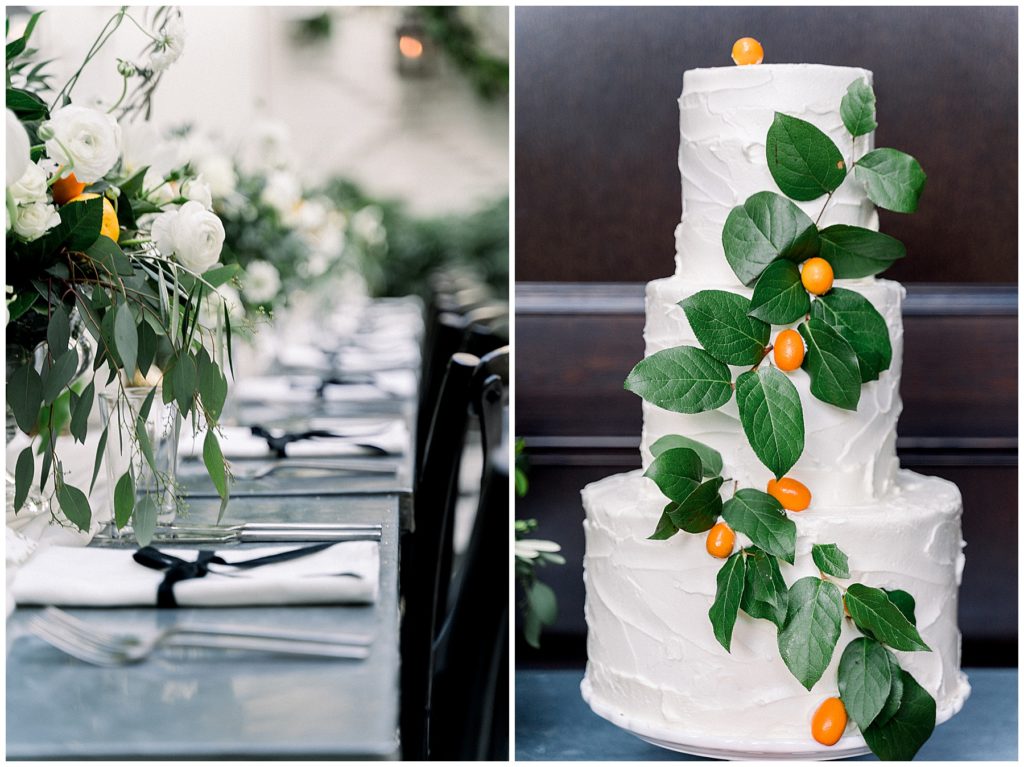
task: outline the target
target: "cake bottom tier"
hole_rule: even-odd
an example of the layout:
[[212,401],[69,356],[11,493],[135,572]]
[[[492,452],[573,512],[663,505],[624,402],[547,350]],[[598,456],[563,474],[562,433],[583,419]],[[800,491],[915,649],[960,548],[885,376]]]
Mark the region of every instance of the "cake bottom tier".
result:
[[[667,541],[649,541],[666,501],[655,485],[638,471],[607,478],[584,488],[586,551],[584,560],[588,633],[588,661],[583,694],[596,713],[637,734],[682,743],[705,742],[751,744],[770,753],[773,744],[817,746],[810,736],[811,715],[826,697],[838,695],[837,670],[843,647],[860,633],[847,619],[828,670],[810,692],[789,671],[779,655],[775,625],[740,613],[734,629],[730,654],[715,640],[708,615],[722,562],[705,551],[705,536],[679,533]],[[812,543],[835,543],[849,556],[850,580],[836,580],[842,586],[854,582],[887,589],[904,589],[915,597],[918,630],[933,652],[895,653],[901,666],[935,697],[940,723],[959,711],[971,689],[960,669],[960,635],[957,625],[957,593],[964,565],[960,491],[950,482],[901,469],[888,493],[871,506],[830,508],[813,505],[806,512],[789,514],[798,526],[796,565],[780,564],[787,584],[818,572],[810,557]],[[836,751],[864,745],[852,721]],[[738,546],[749,542],[738,535]]]

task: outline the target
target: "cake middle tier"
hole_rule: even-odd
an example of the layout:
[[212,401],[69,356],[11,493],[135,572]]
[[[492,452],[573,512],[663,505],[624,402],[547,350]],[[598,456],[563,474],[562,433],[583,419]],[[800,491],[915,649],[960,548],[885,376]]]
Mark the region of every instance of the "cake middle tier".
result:
[[[838,281],[837,286],[858,290],[878,311],[886,321],[892,345],[891,367],[875,381],[863,384],[857,411],[849,411],[823,402],[811,395],[809,375],[801,369],[788,374],[800,396],[804,417],[805,443],[803,454],[789,473],[810,488],[815,501],[834,506],[864,505],[882,496],[890,486],[898,466],[895,447],[897,421],[902,408],[899,387],[903,347],[901,305],[905,290],[897,281],[871,279]],[[741,425],[735,395],[727,404],[716,410],[695,414],[674,413],[644,402],[641,453],[645,470],[652,460],[651,445],[662,436],[677,434],[701,441],[722,453],[725,476],[738,481],[740,485],[763,489],[772,475],[754,454]],[[752,289],[711,285],[676,276],[650,282],[647,286],[645,339],[647,356],[671,347],[700,345],[678,302],[701,290],[720,289],[750,297]],[[749,368],[733,367],[734,378]]]

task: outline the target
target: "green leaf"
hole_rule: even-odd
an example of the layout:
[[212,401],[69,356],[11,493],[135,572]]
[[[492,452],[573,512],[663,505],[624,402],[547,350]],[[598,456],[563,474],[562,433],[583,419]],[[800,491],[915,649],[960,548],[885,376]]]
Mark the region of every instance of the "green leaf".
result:
[[191,407],[196,393],[197,370],[195,361],[192,356],[187,353],[183,352],[178,357],[171,374],[176,401],[182,413],[187,414]]
[[7,402],[13,413],[18,427],[26,434],[31,434],[36,424],[38,413],[43,401],[42,394],[42,379],[31,362],[14,371],[9,379],[7,389]]
[[702,475],[701,461],[697,453],[691,449],[683,447],[668,450],[658,455],[650,465],[644,475],[655,482],[663,494],[672,501],[681,502],[691,494],[699,485]]
[[120,530],[130,521],[135,505],[135,483],[130,469],[119,478],[114,490],[114,519],[116,527]]
[[877,125],[875,113],[875,96],[871,87],[864,78],[860,78],[851,83],[840,104],[840,112],[844,125],[853,137],[865,135],[876,129]]
[[886,321],[870,302],[857,292],[841,288],[834,288],[815,301],[811,308],[811,317],[822,320],[847,341],[853,349],[857,358],[862,382],[877,380],[881,372],[888,369],[892,360],[892,348]]
[[226,400],[228,389],[227,381],[220,369],[211,359],[205,349],[201,349],[197,354],[198,366],[198,389],[204,405],[215,420],[219,418]]
[[542,625],[551,625],[557,620],[557,599],[554,591],[546,584],[538,580],[534,580],[527,592],[527,597],[530,609],[537,617]]
[[926,175],[917,160],[908,154],[889,148],[881,148],[873,151],[860,158],[855,165],[855,177],[864,184],[869,199],[881,208],[906,214],[915,212],[926,181]]
[[141,495],[134,508],[132,530],[137,541],[140,546],[146,546],[151,542],[155,531],[159,509],[157,501],[153,494],[148,494]]
[[786,260],[780,260],[769,265],[757,280],[750,303],[750,315],[773,325],[787,325],[796,321],[808,313],[810,309],[810,298],[801,281],[800,272],[796,264]]
[[731,398],[732,390],[731,374],[728,367],[701,348],[684,346],[659,351],[647,357],[635,366],[626,380],[624,387],[652,404],[667,410],[692,414],[715,409],[725,404]]
[[761,320],[748,316],[750,301],[742,296],[725,291],[705,290],[694,294],[679,302],[685,313],[691,327],[703,348],[715,358],[730,365],[754,365],[763,358],[770,335],[770,326]]
[[678,502],[674,501],[666,511],[674,525],[685,532],[694,533],[701,533],[711,529],[717,520],[722,510],[722,502],[720,491],[723,481],[721,477],[715,477],[698,486],[685,498]]
[[789,592],[787,617],[784,628],[778,633],[778,643],[781,656],[789,669],[805,688],[810,690],[821,677],[830,662],[840,634],[843,614],[842,597],[837,585],[812,576],[800,579],[794,583]]
[[777,478],[781,478],[798,460],[804,449],[805,432],[801,401],[796,388],[786,375],[773,367],[763,364],[758,370],[745,372],[736,381],[736,393],[740,419],[748,441],[757,457]]
[[811,123],[776,112],[774,121],[768,132],[766,142],[766,156],[769,169],[780,190],[793,200],[802,201],[813,200],[838,188],[846,176],[845,164],[839,150],[827,135]]
[[70,339],[70,329],[69,316],[63,304],[57,304],[53,309],[47,328],[47,341],[50,353],[54,358],[68,350]]
[[905,651],[930,651],[915,627],[882,590],[856,583],[847,588],[845,603],[852,619],[859,628],[867,630],[879,641],[895,649]]
[[210,429],[206,434],[203,447],[203,460],[212,481],[221,499],[227,500],[229,492],[223,455],[214,431]]
[[159,472],[155,458],[151,441],[148,433],[145,419],[140,415],[136,420],[136,437],[140,448],[148,464],[155,474]]
[[138,351],[137,355],[136,366],[143,377],[147,375],[153,363],[160,345],[160,338],[153,329],[147,322],[143,322],[138,325]]
[[780,571],[777,558],[755,547],[747,547],[747,553],[745,586],[741,603],[741,609],[753,618],[769,620],[780,629],[784,626],[788,603],[788,589]]
[[92,411],[95,393],[95,380],[91,380],[78,398],[72,398],[72,403],[70,425],[70,432],[77,441],[84,444],[88,433],[88,420]]
[[108,436],[108,430],[109,426],[105,426],[101,434],[96,450],[93,469],[92,476],[89,488],[90,494],[93,490],[98,476],[99,470],[101,465]]
[[147,166],[141,168],[125,181],[119,185],[122,196],[130,198],[136,198],[141,197],[143,189],[144,179],[147,172],[150,166]]
[[45,120],[49,115],[46,103],[35,94],[22,89],[6,88],[6,106],[14,112],[19,119],[24,122],[33,122]]
[[859,227],[837,224],[822,230],[820,234],[820,256],[830,263],[836,279],[852,279],[872,276],[881,272],[906,255],[905,247],[900,241],[886,234]]
[[101,237],[85,250],[87,256],[102,268],[99,269],[107,279],[112,279],[114,275],[129,277],[133,276],[135,271],[132,263],[117,244],[107,237]]
[[51,367],[44,367],[42,382],[43,404],[52,405],[62,391],[73,379],[78,369],[79,363],[78,352],[74,349],[69,349],[55,358]]
[[818,254],[818,232],[814,223],[802,210],[789,200],[773,192],[759,192],[748,198],[743,204],[732,209],[724,225],[722,239],[725,255],[734,272],[744,285],[751,285],[771,262],[781,258],[799,262]]
[[745,535],[759,548],[793,565],[795,558],[796,525],[787,515],[780,503],[772,496],[752,488],[741,488],[724,505],[722,512],[723,518],[732,529]]
[[86,495],[79,489],[62,481],[57,488],[57,499],[62,511],[69,521],[82,531],[88,531],[91,521],[91,509]]
[[901,669],[894,655],[886,649],[886,654],[890,669],[891,689],[883,707],[872,724],[882,725],[891,719],[899,709],[902,698],[903,688]]
[[704,477],[708,478],[721,475],[723,468],[723,461],[720,453],[712,448],[698,441],[679,435],[667,435],[660,438],[652,444],[650,448],[652,455],[656,457],[668,450],[675,448],[686,447],[696,452],[700,458]]
[[138,414],[141,419],[148,421],[154,399],[157,389],[155,387],[150,389],[147,395],[139,409]]
[[8,306],[8,323],[13,322],[25,314],[42,297],[35,291],[18,293]]
[[668,512],[676,507],[675,502],[670,502],[665,508],[662,513],[654,533],[647,540],[667,540],[680,531],[673,522]]
[[30,491],[34,475],[34,459],[32,447],[28,446],[21,451],[17,459],[15,471],[15,491],[13,504],[15,512],[19,512],[26,500]]
[[833,329],[821,320],[813,318],[797,327],[807,345],[807,352],[802,366],[810,376],[810,391],[818,400],[852,411],[856,411],[861,391],[861,376],[857,356],[848,342]]
[[936,705],[931,695],[917,683],[913,676],[901,669],[900,678],[903,688],[899,708],[894,715],[883,724],[873,724],[862,731],[865,740],[872,751],[882,760],[903,761],[911,760],[930,736],[935,727]]
[[716,596],[709,613],[715,637],[726,650],[730,651],[732,633],[743,596],[745,582],[746,560],[742,550],[736,552],[727,559],[718,573]]
[[113,324],[113,337],[116,348],[121,360],[123,369],[129,378],[133,377],[137,366],[138,344],[138,334],[134,317],[128,304],[122,303],[117,307]]
[[103,206],[103,197],[99,197],[67,204],[59,209],[63,229],[61,243],[66,245],[69,249],[83,252],[89,248],[99,237],[102,224]]
[[834,544],[812,544],[812,559],[816,567],[824,574],[843,579],[850,577],[849,567],[847,555]]
[[916,604],[913,596],[904,590],[894,589],[882,589],[891,601],[907,619],[912,624],[916,627],[916,618],[915,614]]
[[892,683],[889,656],[884,647],[875,640],[860,636],[849,643],[842,654],[838,669],[838,686],[841,699],[848,714],[863,732],[881,712],[890,694]]
[[239,264],[228,264],[212,268],[203,274],[202,278],[214,288],[218,287],[232,279],[242,269]]

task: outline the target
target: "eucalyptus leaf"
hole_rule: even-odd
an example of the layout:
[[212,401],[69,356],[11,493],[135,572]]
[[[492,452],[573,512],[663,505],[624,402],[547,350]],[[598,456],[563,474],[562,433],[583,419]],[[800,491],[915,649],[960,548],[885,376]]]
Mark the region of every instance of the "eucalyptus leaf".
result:
[[94,465],[89,490],[90,494],[93,490],[98,476],[99,470],[101,465],[108,436],[109,425],[106,425],[101,433],[95,454]]
[[905,247],[900,241],[888,235],[860,227],[838,224],[823,229],[820,234],[820,256],[830,263],[836,279],[853,279],[871,276],[878,274],[906,255]]
[[530,609],[538,618],[542,625],[551,625],[557,620],[557,599],[553,590],[546,584],[538,580],[534,580],[527,591],[527,597]]
[[805,433],[802,407],[797,389],[786,375],[773,367],[763,364],[758,370],[745,372],[736,381],[736,393],[740,419],[748,441],[757,457],[777,478],[781,478],[798,460],[804,449]]
[[867,637],[860,637],[851,641],[846,647],[841,657],[838,669],[838,686],[841,699],[848,714],[863,732],[881,712],[889,696],[892,685],[891,671],[888,653],[880,643]]
[[797,580],[790,589],[788,600],[788,611],[785,625],[778,635],[778,645],[783,661],[801,684],[809,690],[818,682],[830,662],[840,634],[843,611],[841,595],[837,585],[812,576]]
[[715,358],[730,365],[754,365],[763,358],[770,335],[770,326],[761,320],[748,316],[750,300],[737,294],[718,290],[705,290],[696,293],[679,302],[695,335],[705,350]]
[[691,448],[681,447],[668,450],[658,455],[650,465],[644,475],[655,482],[663,494],[672,501],[680,502],[690,495],[699,484],[702,476],[702,468],[699,455]]
[[701,442],[679,435],[666,435],[655,441],[650,447],[652,455],[656,457],[670,449],[683,447],[691,449],[697,453],[701,461],[703,476],[707,478],[721,475],[723,468],[723,462],[721,454],[717,451]]
[[52,364],[48,369],[44,367],[42,382],[43,405],[51,405],[59,397],[64,388],[70,384],[78,369],[79,363],[78,352],[74,349],[68,349],[55,358]]
[[113,339],[124,370],[129,377],[133,376],[137,366],[138,342],[138,335],[135,320],[130,307],[127,303],[120,303],[114,313],[113,328]]
[[93,379],[77,398],[73,398],[70,423],[70,431],[75,440],[84,444],[88,433],[88,422],[93,406],[95,394],[95,380]]
[[191,408],[196,394],[197,374],[196,363],[193,357],[186,352],[182,352],[178,357],[171,373],[175,398],[183,415],[188,413]]
[[706,481],[698,486],[687,496],[680,501],[672,501],[671,507],[665,510],[673,523],[680,529],[689,533],[701,533],[710,530],[714,525],[722,511],[722,502],[720,491],[723,481],[721,477],[716,477]]
[[766,156],[769,170],[781,191],[794,201],[809,201],[815,199],[838,188],[846,176],[845,162],[839,150],[831,139],[817,127],[804,120],[776,112],[773,123],[768,132],[766,142]]
[[213,484],[222,500],[227,500],[229,493],[223,454],[215,433],[212,429],[207,431],[203,446],[203,460]]
[[717,586],[715,599],[709,611],[709,615],[715,637],[726,650],[730,651],[732,634],[744,592],[745,582],[746,559],[741,549],[730,556],[719,571],[716,580]]
[[834,288],[815,301],[811,308],[811,317],[819,319],[831,327],[850,344],[856,354],[862,382],[877,380],[880,374],[891,366],[892,349],[887,322],[870,302],[858,292],[841,288]]
[[57,357],[68,349],[70,340],[70,328],[69,315],[63,304],[58,304],[53,307],[47,329],[47,341],[50,355]]
[[856,625],[860,628],[868,630],[879,641],[897,650],[906,651],[930,651],[915,627],[882,590],[856,583],[847,588],[845,601],[847,610]]
[[140,496],[136,502],[132,518],[132,531],[139,545],[146,546],[151,543],[155,530],[159,511],[159,507],[155,496],[149,492]]
[[135,505],[135,483],[130,469],[121,476],[115,486],[114,493],[114,519],[116,527],[120,530],[130,521]]
[[751,488],[741,488],[724,505],[722,512],[723,519],[732,529],[745,535],[760,549],[793,565],[795,559],[796,525],[788,516],[778,500],[764,492]]
[[87,531],[90,526],[92,514],[88,499],[84,493],[76,487],[60,481],[56,493],[60,509],[69,521],[82,531]]
[[812,559],[816,567],[824,574],[843,579],[850,577],[849,565],[847,555],[835,544],[812,544]]
[[873,90],[864,78],[859,78],[850,84],[840,104],[840,114],[844,124],[853,137],[865,135],[876,129],[877,125],[875,111],[875,96]]
[[17,369],[12,373],[7,386],[7,404],[11,409],[19,429],[26,434],[31,434],[35,426],[39,410],[43,403],[41,377],[32,364],[28,363]]
[[869,199],[881,208],[906,214],[915,212],[926,181],[926,175],[917,160],[908,154],[889,148],[879,148],[865,155],[858,160],[855,166],[855,177],[864,184]]
[[768,191],[755,193],[742,204],[732,209],[726,220],[722,235],[723,248],[726,258],[734,272],[744,285],[751,285],[771,262],[781,258],[799,262],[818,254],[818,231],[812,220],[795,204],[778,194]]
[[810,391],[819,400],[847,410],[856,411],[861,391],[861,377],[858,359],[851,345],[831,327],[819,319],[813,318],[797,327],[808,348],[802,365],[810,377]]
[[810,298],[802,283],[799,269],[797,265],[787,260],[780,260],[770,264],[758,278],[750,303],[750,315],[773,325],[789,325],[807,314],[811,307]]
[[715,409],[722,406],[731,398],[732,390],[731,372],[727,366],[716,359],[703,349],[683,346],[659,351],[645,358],[634,367],[625,382],[624,388],[635,393],[646,401],[667,410],[691,414]]
[[934,699],[908,672],[900,670],[902,693],[898,710],[883,724],[873,724],[862,731],[865,740],[873,753],[883,760],[908,761],[913,758],[934,731],[936,716],[936,704]]
[[748,547],[747,552],[745,589],[742,596],[741,609],[753,618],[769,620],[780,629],[784,626],[788,604],[788,589],[780,571],[777,557],[767,553],[756,547]]
[[32,447],[28,446],[20,452],[16,462],[15,473],[15,491],[13,505],[16,514],[22,508],[29,494],[34,476],[34,459]]

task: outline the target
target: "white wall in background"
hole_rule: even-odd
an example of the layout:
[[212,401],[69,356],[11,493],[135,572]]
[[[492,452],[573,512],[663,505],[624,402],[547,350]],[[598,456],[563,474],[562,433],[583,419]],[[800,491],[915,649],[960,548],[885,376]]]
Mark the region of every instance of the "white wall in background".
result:
[[[235,138],[260,116],[280,120],[289,126],[302,173],[313,183],[338,173],[354,178],[374,194],[402,199],[420,213],[439,213],[466,209],[508,192],[508,100],[482,101],[466,78],[442,58],[437,75],[428,79],[401,79],[395,69],[395,31],[402,9],[389,7],[331,7],[335,33],[327,44],[302,47],[293,41],[291,21],[324,8],[268,7],[185,7],[187,38],[184,56],[166,73],[155,100],[154,119],[163,124],[195,123]],[[61,59],[51,67],[59,85],[73,72],[113,9],[93,7],[51,7],[40,22],[35,42]],[[146,38],[126,21],[105,50],[89,66],[75,91],[76,100],[88,96],[115,99],[120,80],[114,71],[116,58],[138,59]],[[486,25],[486,41],[502,55],[507,56],[508,16],[505,8],[472,8],[471,17]]]

